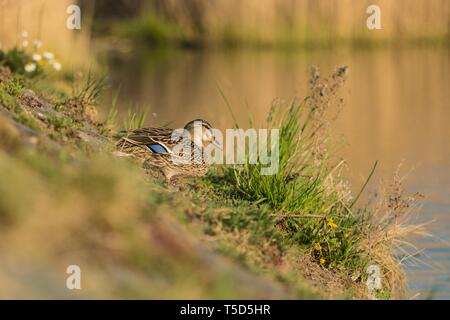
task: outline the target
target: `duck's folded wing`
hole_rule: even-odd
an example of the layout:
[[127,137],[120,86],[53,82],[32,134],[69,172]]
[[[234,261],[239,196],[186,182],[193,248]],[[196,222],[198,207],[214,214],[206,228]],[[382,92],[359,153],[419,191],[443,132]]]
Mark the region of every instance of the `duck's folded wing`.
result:
[[138,143],[146,144],[157,141],[165,142],[165,140],[170,141],[172,132],[172,130],[167,128],[141,128],[128,133],[126,137]]
[[148,148],[151,152],[161,154],[168,153],[172,153],[171,146],[177,141],[171,141],[172,130],[165,128],[144,128],[135,130],[130,133],[125,137],[121,139],[133,145]]

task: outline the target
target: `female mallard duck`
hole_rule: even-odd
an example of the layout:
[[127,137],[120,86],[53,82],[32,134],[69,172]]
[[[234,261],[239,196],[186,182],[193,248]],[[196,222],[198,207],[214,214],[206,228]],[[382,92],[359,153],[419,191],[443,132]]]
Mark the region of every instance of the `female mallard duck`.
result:
[[[175,130],[168,128],[141,128],[128,132],[118,141],[116,146],[118,151],[132,156],[144,162],[144,167],[161,171],[170,184],[172,178],[176,176],[203,176],[209,171],[209,165],[204,157],[203,150],[208,144],[213,144],[220,148],[220,146],[214,136],[211,125],[207,121],[200,119],[196,119],[189,122],[185,125],[184,130]],[[183,150],[190,150],[189,154],[179,155],[180,144]]]

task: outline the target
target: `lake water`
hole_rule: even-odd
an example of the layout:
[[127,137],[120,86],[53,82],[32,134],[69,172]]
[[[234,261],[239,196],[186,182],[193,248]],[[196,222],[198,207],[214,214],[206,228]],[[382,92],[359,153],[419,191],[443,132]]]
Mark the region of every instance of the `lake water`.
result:
[[277,97],[289,100],[294,96],[305,97],[309,67],[313,64],[319,66],[323,74],[329,74],[336,66],[347,65],[350,69],[350,77],[343,91],[345,106],[333,130],[337,136],[344,135],[345,144],[340,153],[348,162],[349,170],[348,175],[355,190],[362,185],[375,160],[380,161],[373,183],[391,178],[399,163],[403,161],[403,172],[407,173],[412,168],[405,185],[409,192],[420,192],[426,196],[422,202],[423,208],[415,220],[419,222],[431,221],[428,231],[434,236],[412,240],[421,251],[420,257],[422,263],[405,265],[409,288],[408,297],[428,298],[433,291],[433,298],[450,299],[450,105],[449,101],[450,81],[450,53],[448,49],[381,49],[353,51],[349,50],[302,52],[251,51],[188,51],[144,53],[131,51],[127,53],[110,55],[105,61],[110,70],[113,85],[110,95],[121,86],[120,106],[138,105],[148,111],[147,125],[169,124],[174,127],[181,127],[189,120],[200,117],[208,120],[215,126],[222,129],[232,127],[232,120],[218,89],[219,85],[231,103],[239,123],[246,124],[250,112],[257,123],[265,118],[273,99]]

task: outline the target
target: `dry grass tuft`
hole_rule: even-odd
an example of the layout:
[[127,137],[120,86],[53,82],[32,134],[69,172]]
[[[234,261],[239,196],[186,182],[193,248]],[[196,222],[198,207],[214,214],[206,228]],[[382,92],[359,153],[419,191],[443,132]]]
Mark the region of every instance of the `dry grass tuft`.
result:
[[[418,260],[415,256],[419,251],[412,243],[406,240],[414,236],[426,236],[430,235],[426,231],[426,223],[418,224],[414,224],[412,219],[420,210],[420,200],[424,197],[421,193],[407,194],[404,188],[403,183],[407,176],[400,173],[402,164],[400,164],[395,173],[392,180],[387,186],[382,184],[380,188],[380,195],[379,200],[374,209],[370,212],[364,241],[361,244],[362,248],[372,257],[375,263],[379,264],[383,272],[384,287],[391,292],[398,298],[405,292],[405,279],[403,271],[401,267],[404,262],[409,259]],[[413,249],[413,254],[407,249]],[[402,258],[396,258],[400,255]]]

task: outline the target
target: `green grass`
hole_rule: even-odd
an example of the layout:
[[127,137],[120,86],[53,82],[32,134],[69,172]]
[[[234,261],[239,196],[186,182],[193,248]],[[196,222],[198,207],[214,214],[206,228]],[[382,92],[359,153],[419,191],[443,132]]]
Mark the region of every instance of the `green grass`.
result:
[[8,78],[1,82],[0,85],[0,90],[4,91],[11,96],[16,97],[20,96],[23,92],[25,84],[23,79],[19,77],[15,76],[15,77]]
[[147,116],[147,113],[144,111],[140,111],[137,105],[134,108],[130,107],[127,108],[127,114],[123,121],[121,126],[119,125],[118,116],[119,112],[118,105],[118,101],[120,93],[120,87],[112,98],[112,102],[105,120],[104,123],[105,124],[104,129],[107,131],[124,132],[137,129],[143,127]]
[[55,130],[59,130],[67,128],[72,128],[76,126],[76,122],[72,119],[71,118],[63,117],[55,115],[48,115],[47,119],[48,123],[52,125],[53,126]]
[[72,93],[70,98],[81,102],[87,105],[97,105],[99,97],[106,85],[106,77],[95,77],[91,69],[89,69],[87,75],[78,79],[73,78],[72,82]]
[[0,86],[0,104],[4,106],[5,108],[10,109],[14,109],[19,105],[17,97],[10,94],[11,90],[1,83]]
[[109,111],[105,121],[106,126],[112,128],[116,127],[117,125],[118,108],[118,104],[117,104],[120,92],[120,88],[119,88],[116,93],[113,97]]
[[34,130],[40,130],[40,127],[35,117],[28,111],[23,108],[19,99],[24,92],[27,83],[25,79],[19,76],[15,75],[16,76],[7,77],[3,79],[0,79],[0,105],[1,105],[10,110],[13,111],[13,118],[17,121]]
[[146,112],[136,110],[138,109],[136,108],[134,112],[131,108],[128,108],[127,112],[127,116],[123,124],[123,129],[126,131],[134,130],[143,127],[146,117]]
[[362,270],[368,261],[358,245],[362,237],[360,226],[364,224],[364,216],[352,213],[352,199],[348,196],[350,191],[342,187],[345,180],[337,174],[344,162],[334,161],[327,151],[326,141],[330,138],[324,130],[323,113],[329,102],[329,98],[323,98],[318,90],[326,83],[330,89],[328,93],[331,100],[337,93],[338,88],[345,79],[337,73],[328,79],[317,79],[311,90],[311,95],[303,100],[293,100],[288,107],[275,102],[266,124],[268,128],[278,128],[280,133],[279,142],[279,170],[273,175],[264,175],[260,172],[264,165],[259,162],[251,165],[248,158],[245,165],[225,168],[219,187],[228,195],[254,203],[267,205],[271,208],[273,224],[278,226],[287,242],[309,247],[315,260],[328,268],[348,268],[353,271]]

